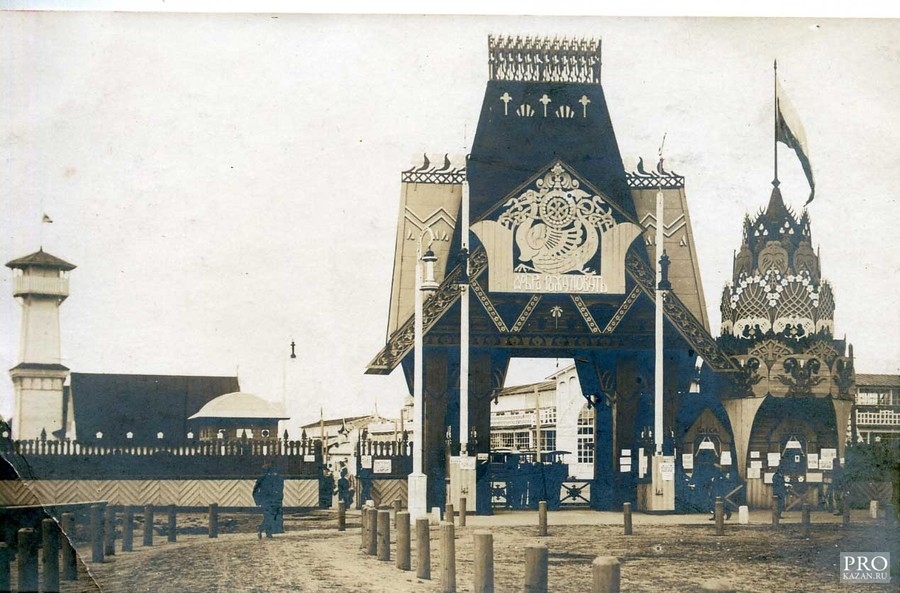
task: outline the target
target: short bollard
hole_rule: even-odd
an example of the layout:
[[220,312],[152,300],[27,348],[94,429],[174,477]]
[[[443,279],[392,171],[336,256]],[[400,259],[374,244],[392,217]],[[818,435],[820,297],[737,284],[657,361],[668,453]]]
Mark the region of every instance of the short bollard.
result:
[[115,555],[115,539],[116,529],[115,516],[116,516],[114,507],[107,505],[104,510],[103,526],[104,540],[104,552],[106,556]]
[[10,556],[8,545],[4,542],[0,542],[0,592],[6,592],[11,591]]
[[72,543],[75,537],[76,522],[74,513],[63,513],[61,519],[61,526],[62,532],[61,536],[62,560],[62,576],[63,580],[70,581],[76,580],[77,576],[77,557],[76,552]]
[[455,547],[455,527],[453,523],[445,521],[441,525],[441,589],[442,593],[456,593]]
[[592,593],[620,593],[620,563],[616,557],[596,557],[592,563]]
[[547,515],[547,505],[546,501],[539,501],[539,536],[548,536]]
[[416,576],[420,579],[431,579],[430,563],[430,520],[426,517],[421,517],[416,520],[417,565]]
[[366,550],[368,546],[368,518],[367,507],[363,507],[361,510],[361,535],[360,550]]
[[441,512],[440,507],[432,507],[431,511],[430,520],[431,524],[435,525],[439,525],[441,522]]
[[445,521],[455,525],[455,509],[453,504],[449,503],[445,505],[445,515],[444,519]]
[[778,498],[773,496],[772,511],[772,515],[771,522],[772,526],[779,526],[780,516],[778,508]]
[[633,531],[632,526],[632,510],[630,501],[623,504],[624,530],[624,535],[632,535]]
[[487,531],[477,531],[473,533],[474,541],[474,593],[494,593],[494,588],[493,542],[491,533]]
[[134,516],[134,508],[130,505],[124,507],[123,512],[122,539],[122,552],[129,552],[133,551]]
[[467,497],[460,497],[459,502],[460,507],[459,514],[460,517],[459,522],[460,527],[465,527],[467,519],[466,520],[467,510]]
[[167,542],[177,542],[177,517],[175,505],[169,505],[167,509]]
[[848,502],[844,500],[843,504],[842,515],[842,526],[847,528],[850,524],[850,508]]
[[45,593],[58,593],[60,588],[59,549],[59,529],[54,519],[47,518],[42,520],[42,537],[41,560],[42,582],[41,590]]
[[394,499],[392,505],[392,511],[393,509],[392,517],[395,528],[396,526],[397,515],[402,509],[402,499]]
[[208,531],[208,538],[218,538],[218,503],[212,503],[209,505],[208,516],[208,520],[209,524]]
[[740,505],[738,509],[739,524],[744,525],[749,524],[749,507],[746,505]]
[[338,531],[346,531],[346,509],[344,501],[339,501],[338,505],[338,509],[337,526]]
[[34,592],[38,591],[38,557],[37,553],[38,547],[37,537],[35,531],[30,528],[18,529],[17,536],[17,544],[18,592]]
[[714,509],[715,523],[715,535],[720,536],[724,535],[724,502],[722,497],[716,497]]
[[810,534],[810,509],[808,504],[804,503],[802,506],[802,511],[801,515],[802,521],[802,535],[804,538],[808,538]]
[[410,517],[409,512],[401,511],[396,515],[397,539],[396,565],[398,569],[407,571],[411,569],[410,548]]
[[379,510],[377,513],[377,541],[376,545],[377,557],[378,561],[390,561],[390,535],[391,511],[387,510]]
[[878,511],[879,505],[878,500],[871,500],[869,507],[869,515],[871,519],[876,519],[877,521],[878,515]]
[[548,587],[548,549],[546,545],[540,544],[525,547],[525,568],[524,593],[547,593]]
[[367,555],[375,556],[377,553],[377,518],[379,511],[375,508],[370,508],[366,510],[367,516],[367,530],[368,538],[366,546],[366,551]]
[[[143,546],[148,547],[153,546],[154,530],[154,507],[147,505],[149,506],[145,506],[144,514]],[[212,519],[210,519],[210,520],[212,524]]]
[[99,505],[92,505],[90,511],[90,522],[92,550],[92,562],[96,563],[103,562],[104,558],[103,513],[103,508]]

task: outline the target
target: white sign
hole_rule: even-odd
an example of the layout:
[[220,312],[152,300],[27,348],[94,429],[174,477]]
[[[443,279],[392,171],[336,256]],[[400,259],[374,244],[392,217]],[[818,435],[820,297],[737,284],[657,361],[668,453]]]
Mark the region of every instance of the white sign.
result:
[[621,456],[624,457],[630,457],[632,453],[633,452],[629,449],[622,449],[621,452]]
[[648,460],[647,456],[643,452],[643,448],[640,448],[638,452],[638,469],[639,477],[643,478],[646,474],[648,469]]
[[807,455],[807,469],[819,469],[819,458],[818,454],[812,453]]
[[475,457],[471,457],[465,456],[467,457],[461,457],[460,462],[460,470],[476,470],[476,461]]
[[767,472],[765,473],[764,474],[764,483],[767,484],[771,484],[774,473],[775,472]]
[[759,479],[761,474],[761,467],[750,467],[747,471],[747,475],[748,479]]
[[632,468],[631,469],[631,465],[624,465],[624,464],[620,466],[620,472],[625,473],[631,472]]
[[391,473],[392,469],[391,459],[379,459],[377,460],[373,460],[373,473],[378,474],[387,474]]
[[819,470],[833,470],[834,458],[830,457],[823,457],[819,460],[818,467]]
[[722,451],[721,455],[721,459],[720,463],[724,466],[730,466],[732,463],[731,451]]
[[304,462],[314,462],[317,460],[316,459],[315,455],[304,455]]
[[689,453],[683,453],[682,456],[682,464],[684,470],[692,470],[694,466],[693,465],[693,455]]
[[760,452],[758,451],[751,451],[750,454],[750,458],[753,459],[759,459],[760,457]]
[[619,460],[620,465],[631,465],[632,461],[630,457],[621,457]]
[[770,467],[777,467],[780,463],[780,454],[776,452],[774,453],[768,453],[767,458],[767,465]]
[[762,468],[762,460],[751,460],[750,465],[751,468],[760,469]]
[[674,480],[675,466],[674,461],[666,461],[660,463],[659,467],[662,479],[668,481]]
[[373,460],[371,455],[361,455],[360,460],[361,468],[368,469],[372,469]]
[[820,472],[808,472],[806,476],[806,481],[810,483],[821,483],[823,480],[823,474]]

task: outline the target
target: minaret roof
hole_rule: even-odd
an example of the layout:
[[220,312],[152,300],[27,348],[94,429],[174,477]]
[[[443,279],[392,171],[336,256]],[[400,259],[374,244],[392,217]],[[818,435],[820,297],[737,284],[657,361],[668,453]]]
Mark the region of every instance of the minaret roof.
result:
[[789,213],[784,203],[782,195],[779,188],[777,186],[773,188],[768,205],[765,212],[765,217],[770,221],[774,221],[781,222]]
[[68,271],[76,268],[76,266],[46,252],[41,248],[38,252],[7,262],[5,266],[15,269],[29,267],[38,267],[53,268]]

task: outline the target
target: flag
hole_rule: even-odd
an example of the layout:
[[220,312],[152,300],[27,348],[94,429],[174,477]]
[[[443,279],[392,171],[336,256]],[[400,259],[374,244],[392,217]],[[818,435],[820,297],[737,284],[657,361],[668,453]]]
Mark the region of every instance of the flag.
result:
[[804,129],[795,110],[776,79],[776,139],[794,150],[800,162],[810,187],[810,195],[805,205],[813,201],[815,190],[815,183],[809,157],[809,149]]
[[42,223],[53,223],[53,220],[45,213],[44,212],[42,219]]

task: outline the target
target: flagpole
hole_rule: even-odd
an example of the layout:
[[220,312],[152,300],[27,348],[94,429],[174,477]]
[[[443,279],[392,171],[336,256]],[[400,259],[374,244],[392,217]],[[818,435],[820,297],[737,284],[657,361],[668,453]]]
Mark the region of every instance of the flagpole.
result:
[[777,158],[778,132],[778,107],[777,84],[777,58],[774,62],[773,87],[774,104],[773,119],[774,166],[774,175],[773,186],[777,188],[779,184],[778,175],[778,162]]

